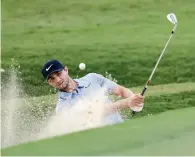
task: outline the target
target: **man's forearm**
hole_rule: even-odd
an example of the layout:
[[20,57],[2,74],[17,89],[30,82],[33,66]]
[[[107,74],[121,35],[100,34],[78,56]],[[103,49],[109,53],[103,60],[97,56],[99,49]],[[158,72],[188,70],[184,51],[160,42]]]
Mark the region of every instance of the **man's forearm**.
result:
[[122,92],[121,96],[122,98],[126,98],[130,97],[134,94],[130,89],[123,87],[121,87],[121,92],[122,90],[121,94]]
[[128,98],[134,95],[134,93],[129,89],[119,85],[117,85],[117,86],[113,88],[112,94],[113,94],[120,97],[124,98]]
[[106,112],[105,113],[107,114],[116,112],[122,109],[126,108],[130,105],[131,101],[130,103],[130,98],[129,97],[121,100],[119,100],[110,104],[108,104],[105,106],[105,110]]

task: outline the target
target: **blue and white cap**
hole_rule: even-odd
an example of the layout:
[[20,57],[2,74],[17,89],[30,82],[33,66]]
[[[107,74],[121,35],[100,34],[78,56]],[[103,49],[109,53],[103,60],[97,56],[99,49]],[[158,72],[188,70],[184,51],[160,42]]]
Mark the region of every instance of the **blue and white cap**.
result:
[[43,66],[41,70],[41,72],[45,79],[48,80],[50,75],[55,72],[61,71],[65,68],[64,67],[58,60],[50,60],[46,62]]

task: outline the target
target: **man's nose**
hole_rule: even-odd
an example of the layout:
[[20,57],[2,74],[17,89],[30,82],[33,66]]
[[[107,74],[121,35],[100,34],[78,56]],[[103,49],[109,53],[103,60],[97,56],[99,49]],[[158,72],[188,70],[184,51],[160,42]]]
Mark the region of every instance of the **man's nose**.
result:
[[60,82],[60,78],[58,77],[56,77],[56,82],[59,83]]

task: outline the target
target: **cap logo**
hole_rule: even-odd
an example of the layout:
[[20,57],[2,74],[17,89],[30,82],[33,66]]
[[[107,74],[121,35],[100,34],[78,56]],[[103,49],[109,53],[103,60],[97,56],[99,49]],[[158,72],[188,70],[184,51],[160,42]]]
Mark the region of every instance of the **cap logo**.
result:
[[46,67],[46,71],[50,71],[49,70],[52,66],[54,64],[51,64],[47,69]]

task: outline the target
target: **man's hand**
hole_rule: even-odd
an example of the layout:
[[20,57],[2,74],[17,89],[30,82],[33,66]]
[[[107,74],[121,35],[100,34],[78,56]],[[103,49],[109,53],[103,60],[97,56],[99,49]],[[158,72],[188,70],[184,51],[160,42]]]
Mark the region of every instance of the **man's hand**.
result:
[[142,107],[144,102],[144,96],[143,96],[139,94],[134,94],[130,97],[126,99],[128,99],[128,101],[127,105],[129,106],[126,106],[131,108],[134,107]]

